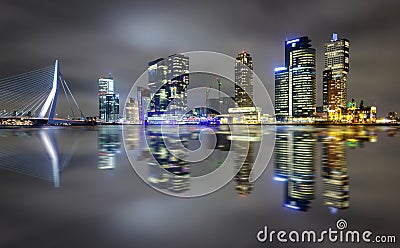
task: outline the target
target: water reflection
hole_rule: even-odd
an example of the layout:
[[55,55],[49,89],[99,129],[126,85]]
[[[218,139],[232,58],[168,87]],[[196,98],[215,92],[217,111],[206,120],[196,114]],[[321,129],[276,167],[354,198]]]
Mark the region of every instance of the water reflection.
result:
[[[311,207],[311,203],[315,196],[315,184],[316,178],[315,166],[319,162],[314,160],[317,156],[317,148],[321,148],[322,153],[321,160],[321,174],[323,182],[323,200],[325,205],[330,209],[331,213],[335,213],[340,209],[345,209],[350,206],[349,189],[349,179],[347,169],[347,148],[353,149],[363,147],[365,142],[377,142],[376,128],[350,127],[313,128],[303,127],[279,127],[276,133],[274,179],[283,182],[285,186],[284,206],[291,209],[302,211],[306,211]],[[321,146],[317,145],[321,142]]]
[[[218,169],[225,161],[229,161],[230,170],[235,186],[237,193],[242,196],[246,196],[252,192],[253,186],[249,179],[254,164],[254,160],[258,152],[262,135],[262,129],[260,126],[251,128],[248,130],[240,126],[236,127],[231,131],[229,126],[212,127],[190,126],[182,126],[178,128],[173,126],[146,126],[144,131],[138,127],[128,127],[124,132],[124,136],[128,157],[132,156],[134,163],[142,163],[144,168],[143,173],[146,177],[146,181],[158,189],[164,192],[169,192],[182,194],[190,190],[196,190],[193,186],[192,178],[206,175]],[[233,152],[233,156],[229,157],[229,152]],[[135,131],[139,134],[134,135]],[[140,138],[134,139],[135,136]]]
[[33,128],[29,129],[21,128],[15,129],[6,129],[0,130],[0,168],[23,174],[52,182],[55,187],[60,187],[61,183],[61,174],[65,167],[67,167],[80,141],[80,135],[73,135],[78,132],[72,132],[62,128]]
[[[250,182],[250,173],[254,166],[254,161],[259,151],[260,141],[266,132],[274,132],[270,127],[251,127],[249,131],[244,131],[243,127],[237,126],[231,131],[228,126],[210,128],[198,127],[181,127],[178,134],[172,130],[161,133],[160,127],[152,126],[145,129],[140,126],[131,126],[124,134],[125,147],[128,154],[133,154],[137,162],[143,162],[147,177],[147,181],[155,187],[177,193],[185,193],[193,188],[191,177],[205,175],[217,169],[226,159],[229,151],[233,151],[235,156],[231,162],[233,182],[236,193],[241,196],[247,196],[254,191],[254,184]],[[377,131],[384,131],[390,137],[397,136],[397,129],[389,128],[380,129],[373,127],[309,127],[283,126],[276,129],[275,148],[272,164],[274,168],[273,180],[282,182],[283,196],[283,206],[294,210],[307,211],[313,204],[316,194],[316,181],[322,181],[321,195],[324,204],[333,213],[350,207],[350,179],[348,173],[347,157],[350,150],[363,148],[366,142],[377,142]],[[97,169],[114,169],[117,165],[117,158],[122,148],[121,128],[113,126],[90,129],[57,128],[7,129],[0,130],[0,168],[5,169],[50,181],[58,188],[61,184],[60,174],[69,163],[81,140],[93,134],[97,139]],[[192,158],[189,152],[200,148],[201,143],[204,144],[202,154],[209,154],[203,161],[189,162]],[[189,150],[184,150],[182,146]]]
[[349,183],[347,171],[347,166],[346,137],[344,133],[336,131],[334,129],[321,133],[322,149],[322,167],[321,172],[323,180],[323,195],[324,203],[330,208],[332,213],[336,213],[338,209],[344,209],[349,207]]
[[111,170],[115,168],[116,164],[116,154],[120,153],[121,145],[121,131],[119,127],[111,126],[105,126],[98,129],[98,169],[105,170]]
[[179,193],[187,191],[190,187],[190,167],[186,160],[187,155],[185,151],[180,149],[180,144],[187,145],[190,134],[187,130],[177,133],[170,130],[166,130],[162,133],[161,126],[153,126],[146,129],[146,138],[150,149],[150,153],[154,155],[154,160],[150,160],[148,164],[149,168],[148,181],[154,186],[160,189],[167,189],[172,192]]
[[[236,144],[233,150],[236,154],[236,158],[237,157],[235,166],[239,169],[238,173],[234,176],[235,186],[235,190],[239,195],[244,197],[248,195],[252,192],[254,186],[254,182],[250,182],[250,174],[253,168],[256,154],[258,153],[258,148],[260,144],[262,135],[262,128],[253,128],[249,130],[249,133],[245,132],[240,135],[232,135],[231,140],[237,140]],[[233,132],[234,134],[238,133],[235,129]]]
[[276,171],[275,178],[276,180],[285,182],[285,201],[284,206],[298,210],[306,211],[309,207],[311,200],[313,200],[315,195],[314,161],[315,157],[315,134],[307,130],[295,130],[287,129],[284,127],[278,127],[276,135],[275,165]]

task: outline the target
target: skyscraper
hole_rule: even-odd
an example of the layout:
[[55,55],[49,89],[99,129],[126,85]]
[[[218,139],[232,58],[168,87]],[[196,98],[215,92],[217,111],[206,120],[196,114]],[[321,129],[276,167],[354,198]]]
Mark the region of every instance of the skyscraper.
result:
[[149,63],[148,71],[149,77],[150,100],[151,98],[148,116],[150,117],[155,116],[164,116],[168,115],[173,116],[178,116],[185,113],[187,108],[187,92],[186,92],[189,82],[189,58],[181,54],[176,54],[163,58],[158,59]]
[[144,88],[139,86],[137,88],[137,97],[138,107],[139,123],[142,124],[143,124],[147,116],[147,113],[149,109],[150,97],[150,91],[148,88]]
[[346,107],[347,97],[347,77],[349,70],[349,41],[346,39],[338,39],[337,34],[333,34],[331,42],[325,44],[324,64],[323,81],[323,107],[325,111],[334,110],[340,107]]
[[288,120],[294,118],[308,118],[314,116],[316,111],[316,53],[315,49],[311,47],[311,40],[307,37],[301,37],[287,41],[285,42],[285,66],[276,68],[275,71],[275,111],[277,120]]
[[129,97],[127,100],[125,107],[125,119],[126,123],[134,124],[138,124],[139,122],[138,104],[138,100],[134,98]]
[[119,95],[114,93],[114,80],[110,74],[108,78],[104,78],[100,77],[98,81],[99,89],[99,119],[108,122],[114,122],[118,120],[119,114]]
[[279,114],[279,119],[283,119],[289,117],[289,90],[288,71],[286,67],[278,67],[280,68],[275,68],[275,112],[277,116],[277,118]]
[[249,53],[244,51],[238,54],[235,65],[235,101],[238,105],[238,107],[253,107],[253,65],[252,58]]

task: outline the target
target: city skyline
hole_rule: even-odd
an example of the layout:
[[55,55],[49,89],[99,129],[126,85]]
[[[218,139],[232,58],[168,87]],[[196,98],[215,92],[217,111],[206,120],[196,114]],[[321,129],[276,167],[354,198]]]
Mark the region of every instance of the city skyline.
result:
[[0,42],[0,164],[2,231],[1,247],[232,247],[281,247],[306,246],[363,247],[368,244],[394,246],[399,243],[400,203],[397,191],[399,187],[400,105],[400,79],[396,74],[400,16],[400,0],[310,0],[304,1],[238,0],[200,1],[162,0],[145,1],[137,0],[96,1],[60,0],[1,0],[0,5],[0,26],[3,35]]
[[[398,18],[394,11],[399,3],[383,4],[378,1],[370,1],[362,6],[362,15],[356,2],[346,3],[347,8],[342,9],[325,1],[312,1],[308,4],[267,2],[263,4],[254,2],[244,5],[255,18],[254,24],[252,28],[230,15],[243,5],[233,2],[230,11],[219,11],[226,7],[222,2],[212,5],[196,6],[198,11],[190,18],[192,22],[186,23],[183,16],[176,15],[173,7],[179,3],[170,3],[167,14],[160,9],[152,14],[153,18],[146,17],[154,3],[129,3],[121,1],[110,7],[107,3],[82,3],[77,6],[70,2],[46,7],[46,1],[34,5],[2,2],[2,25],[7,35],[0,43],[1,59],[0,77],[2,78],[47,65],[56,58],[60,59],[64,75],[69,81],[78,101],[82,104],[84,113],[90,116],[97,112],[96,102],[90,100],[97,87],[94,79],[111,71],[115,77],[122,103],[124,103],[129,89],[137,77],[146,70],[146,62],[158,57],[191,50],[212,50],[234,56],[238,50],[245,50],[251,53],[256,66],[255,71],[268,87],[273,83],[273,68],[280,64],[283,52],[281,45],[282,40],[308,35],[312,40],[317,53],[317,106],[322,106],[322,76],[324,43],[331,37],[331,33],[335,32],[350,40],[352,45],[348,92],[350,97],[367,102],[378,107],[378,115],[384,116],[390,111],[398,111],[400,107],[397,98],[397,78],[393,68],[396,63],[395,43],[397,32],[394,32]],[[187,34],[181,40],[172,42],[168,27],[179,23],[182,31]],[[314,10],[315,16],[296,21],[301,11],[310,8]],[[50,8],[57,14],[74,12],[73,17],[59,21],[51,13]],[[104,10],[110,11],[110,17],[97,17],[92,14]],[[207,20],[200,18],[209,9],[216,15],[208,15]],[[285,15],[277,19],[277,10],[285,10]],[[193,9],[194,5],[188,4],[182,7],[186,10]],[[210,26],[210,22],[216,24],[208,29],[203,29]],[[379,23],[373,22],[375,18],[380,19]],[[205,40],[206,35],[214,39]],[[236,30],[226,28],[236,26]],[[127,13],[128,8],[134,12]],[[76,22],[82,23],[78,28]],[[321,21],[316,24],[317,19]]]

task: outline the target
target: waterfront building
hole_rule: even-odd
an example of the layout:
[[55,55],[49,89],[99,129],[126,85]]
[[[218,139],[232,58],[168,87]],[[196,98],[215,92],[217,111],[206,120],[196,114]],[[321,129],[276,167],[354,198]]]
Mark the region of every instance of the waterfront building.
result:
[[260,124],[261,122],[261,110],[263,110],[259,107],[240,107],[236,108],[229,108],[228,111],[229,115],[228,118],[228,122],[232,124]]
[[339,123],[376,123],[377,119],[377,106],[363,106],[363,103],[358,106],[353,98],[352,101],[348,102],[347,107],[340,107],[332,111],[328,111],[328,117],[331,121]]
[[139,124],[143,124],[144,123],[146,118],[147,118],[147,113],[149,109],[150,99],[150,90],[147,88],[142,87],[138,86],[136,90],[137,90],[137,94],[138,110],[139,120]]
[[131,124],[137,124],[139,123],[138,106],[138,102],[136,99],[129,97],[127,100],[125,108],[125,122]]
[[316,112],[316,53],[315,49],[311,47],[310,40],[307,36],[285,41],[285,66],[281,67],[275,68],[275,112],[277,121],[308,121],[315,116]]
[[349,40],[345,39],[339,39],[337,34],[333,34],[331,41],[325,44],[324,62],[323,81],[323,105],[324,111],[334,111],[338,108],[342,107],[346,107],[347,99],[347,81],[349,70]]
[[150,102],[149,109],[147,112],[147,120],[153,123],[167,121],[177,121],[181,116],[187,112],[187,88],[189,84],[189,58],[181,54],[176,54],[163,58],[158,59],[149,63],[148,72],[149,76]]
[[98,90],[99,102],[99,119],[106,122],[114,122],[118,121],[119,117],[119,95],[115,94],[114,85],[114,80],[111,75],[107,78],[100,77],[98,81],[99,91]]
[[239,107],[253,107],[253,63],[252,58],[248,52],[244,51],[237,55],[234,72],[235,72],[235,101]]

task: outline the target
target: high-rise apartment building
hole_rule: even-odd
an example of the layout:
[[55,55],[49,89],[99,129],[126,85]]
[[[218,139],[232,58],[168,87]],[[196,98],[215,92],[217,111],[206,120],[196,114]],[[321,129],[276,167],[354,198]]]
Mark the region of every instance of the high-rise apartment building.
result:
[[324,111],[335,110],[341,107],[346,107],[347,97],[347,78],[349,70],[349,41],[346,39],[339,39],[337,34],[333,34],[332,38],[330,42],[325,44],[324,62],[323,83],[323,105]]
[[238,107],[253,107],[253,65],[252,58],[249,53],[244,51],[239,53],[236,59],[235,66],[235,101],[238,105]]

